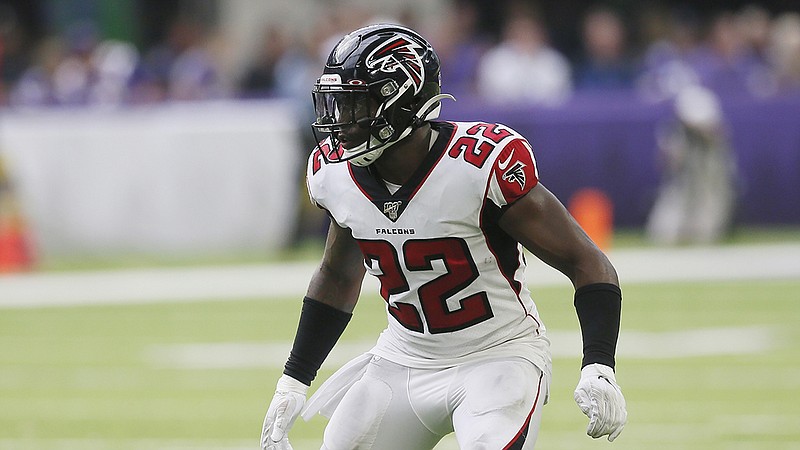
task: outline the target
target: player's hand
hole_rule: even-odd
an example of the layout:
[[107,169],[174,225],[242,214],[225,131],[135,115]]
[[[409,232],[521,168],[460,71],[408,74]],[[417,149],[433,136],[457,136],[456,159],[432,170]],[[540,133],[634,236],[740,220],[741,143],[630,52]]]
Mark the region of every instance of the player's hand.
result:
[[590,364],[581,369],[581,377],[574,394],[575,400],[582,412],[588,416],[589,422],[587,429],[587,434],[595,439],[608,434],[608,441],[613,441],[622,431],[627,419],[626,404],[620,388],[616,382],[613,368],[600,364]]
[[293,450],[288,440],[288,433],[301,411],[305,403],[308,386],[285,374],[277,382],[276,391],[270,404],[263,425],[261,437],[261,450]]

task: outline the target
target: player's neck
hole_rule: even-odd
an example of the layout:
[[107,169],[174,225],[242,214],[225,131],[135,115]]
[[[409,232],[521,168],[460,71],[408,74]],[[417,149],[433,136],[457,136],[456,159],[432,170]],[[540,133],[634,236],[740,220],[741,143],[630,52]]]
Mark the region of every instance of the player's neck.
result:
[[391,183],[402,185],[406,183],[420,165],[428,153],[431,133],[431,128],[428,123],[415,130],[406,138],[388,148],[378,160],[372,165],[381,178]]

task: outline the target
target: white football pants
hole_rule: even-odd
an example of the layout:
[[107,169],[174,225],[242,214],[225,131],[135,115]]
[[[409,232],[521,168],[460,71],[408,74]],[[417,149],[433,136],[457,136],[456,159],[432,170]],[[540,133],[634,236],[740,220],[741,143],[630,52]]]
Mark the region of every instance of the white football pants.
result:
[[334,412],[324,434],[322,450],[344,450],[365,449],[388,450],[428,450],[433,448],[442,437],[454,431],[461,449],[525,449],[533,449],[541,421],[541,411],[549,386],[541,370],[523,358],[489,360],[446,369],[417,369],[405,367],[374,356],[363,377],[351,387]]

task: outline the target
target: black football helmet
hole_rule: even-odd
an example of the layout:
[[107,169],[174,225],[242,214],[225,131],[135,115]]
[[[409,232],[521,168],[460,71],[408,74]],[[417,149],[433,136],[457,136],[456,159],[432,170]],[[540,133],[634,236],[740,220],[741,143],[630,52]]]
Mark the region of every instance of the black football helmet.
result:
[[323,154],[330,162],[349,161],[356,166],[367,166],[376,160],[387,147],[404,138],[424,123],[438,117],[440,110],[439,100],[453,96],[440,93],[440,61],[432,46],[421,36],[409,28],[392,24],[377,24],[361,28],[344,36],[330,53],[322,75],[315,84],[312,94],[317,118],[312,125],[315,132],[329,133],[333,150],[332,155]]

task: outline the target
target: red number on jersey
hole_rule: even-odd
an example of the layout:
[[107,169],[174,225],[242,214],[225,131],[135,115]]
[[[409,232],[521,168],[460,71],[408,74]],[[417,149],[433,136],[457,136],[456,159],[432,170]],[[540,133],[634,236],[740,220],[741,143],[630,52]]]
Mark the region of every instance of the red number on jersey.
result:
[[497,124],[479,123],[467,129],[467,134],[474,136],[480,134],[485,140],[467,136],[462,136],[453,144],[448,153],[453,158],[457,158],[462,154],[467,162],[479,168],[483,167],[486,160],[497,144],[507,137],[511,135],[511,132]]
[[458,158],[463,152],[465,160],[476,167],[481,168],[492,151],[496,147],[487,141],[480,141],[475,138],[464,136],[462,136],[453,144],[448,153],[452,158]]
[[[312,154],[312,174],[316,174],[321,168],[324,161],[321,148],[318,147]],[[328,146],[328,143],[323,145]]]
[[322,164],[328,161],[337,161],[342,155],[342,150],[341,145],[336,151],[332,151],[329,141],[325,140],[319,144],[312,154],[313,158],[312,174],[316,174],[322,166]]
[[451,312],[446,301],[470,285],[478,276],[478,270],[469,252],[466,242],[458,237],[427,240],[410,240],[405,243],[403,251],[408,269],[412,271],[426,271],[433,270],[432,261],[439,260],[444,263],[447,273],[421,286],[418,293],[429,330],[432,334],[456,331],[484,321],[493,316],[486,292],[480,292],[459,300],[460,308]]
[[389,302],[390,295],[408,291],[409,289],[408,283],[402,272],[395,248],[386,241],[374,240],[359,240],[358,243],[364,256],[367,265],[373,267],[372,263],[376,264],[381,273],[377,277],[381,284],[380,294],[387,302],[389,313],[405,327],[413,331],[422,332],[424,331],[419,313],[413,305],[396,302],[396,306],[392,306]]
[[[408,271],[433,271],[432,261],[441,260],[448,272],[420,286],[418,293],[422,310],[422,314],[412,305],[399,302],[388,306],[390,314],[409,330],[423,332],[421,316],[423,316],[431,334],[457,331],[490,319],[493,315],[486,293],[480,292],[459,300],[460,308],[451,311],[448,305],[448,300],[470,285],[478,276],[477,268],[468,250],[466,242],[459,238],[444,238],[425,240],[410,240],[405,243],[403,251]],[[393,246],[387,241],[368,241],[360,240],[359,243],[368,265],[377,264],[381,273],[378,277],[381,283],[381,294],[388,305],[391,294],[398,294],[409,290],[408,282],[403,274],[398,256]]]
[[481,132],[482,136],[492,141],[496,144],[499,144],[502,140],[511,135],[511,132],[497,124],[480,123],[473,126],[467,130],[467,133],[473,136]]

